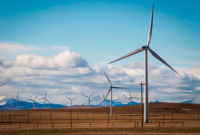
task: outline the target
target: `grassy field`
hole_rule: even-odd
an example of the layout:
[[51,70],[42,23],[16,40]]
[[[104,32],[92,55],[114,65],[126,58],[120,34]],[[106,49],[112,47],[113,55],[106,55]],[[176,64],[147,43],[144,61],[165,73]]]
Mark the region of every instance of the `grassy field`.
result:
[[0,111],[0,135],[7,134],[5,135],[14,134],[46,134],[44,135],[53,134],[130,134],[134,133],[143,134],[184,134],[200,134],[200,104],[191,104],[169,103],[150,103],[149,106],[150,113],[149,118],[149,123],[144,123],[144,127],[142,129],[141,116],[141,105],[118,107],[113,107],[113,117],[109,117],[109,107],[90,108],[80,107],[57,109],[35,109],[29,110],[7,111]]
[[30,130],[24,129],[20,130],[16,130],[0,131],[0,134],[3,135],[43,135],[55,135],[60,134],[58,135],[73,134],[77,134],[75,135],[82,134],[93,134],[97,135],[104,134],[114,135],[119,134],[117,135],[125,134],[123,135],[132,134],[154,134],[152,135],[159,134],[200,134],[200,128],[198,127],[183,127],[185,128],[177,127],[173,127],[175,128],[169,127],[160,128],[156,127],[147,127],[141,128],[142,127],[138,128],[74,128],[56,129],[28,129]]

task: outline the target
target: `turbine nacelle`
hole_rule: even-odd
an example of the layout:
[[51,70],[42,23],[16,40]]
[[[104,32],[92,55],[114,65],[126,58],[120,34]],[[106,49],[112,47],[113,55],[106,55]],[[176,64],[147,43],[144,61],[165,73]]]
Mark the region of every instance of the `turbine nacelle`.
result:
[[148,45],[146,45],[141,47],[143,48],[141,49],[145,50],[149,50],[150,49]]

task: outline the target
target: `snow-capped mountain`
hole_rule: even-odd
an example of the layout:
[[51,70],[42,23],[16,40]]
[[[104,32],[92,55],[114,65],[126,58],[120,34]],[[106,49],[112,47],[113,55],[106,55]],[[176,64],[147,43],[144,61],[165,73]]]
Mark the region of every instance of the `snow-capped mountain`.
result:
[[[15,101],[17,100],[6,97],[3,97],[3,99],[1,96],[0,101],[0,110],[17,110],[15,109],[19,110],[28,109],[33,109],[33,103],[31,102],[23,101],[21,100],[17,102]],[[65,106],[57,104],[45,104],[45,108],[60,108],[65,107]],[[44,108],[44,105],[37,102],[35,102],[35,108]]]
[[[12,110],[19,109],[17,110],[26,109],[33,109],[33,103],[31,102],[21,100],[18,102],[16,102],[16,100],[12,98],[4,96],[1,96],[0,99],[0,110]],[[120,96],[122,97],[118,97],[118,98],[113,100],[113,106],[123,106],[130,105],[130,100],[127,100],[130,98],[125,95]],[[91,97],[90,107],[91,106],[104,106],[103,97],[99,95]],[[70,102],[65,102],[66,103],[67,103],[66,105],[56,104],[50,104],[46,103],[45,106],[45,108],[59,108],[68,107],[71,105]],[[84,105],[88,105],[88,100],[86,100],[83,102],[81,98],[79,102],[78,100],[75,104],[72,105],[75,106]],[[35,104],[35,108],[44,108],[44,104],[41,102],[36,102]],[[193,100],[187,100],[179,103],[195,103],[195,101]],[[106,99],[105,102],[105,106],[110,106],[110,99]],[[134,105],[140,104],[140,100],[136,101],[138,102],[132,101],[131,104]],[[151,100],[150,103],[157,103],[161,101],[155,100]],[[63,101],[59,103],[64,103]],[[17,105],[17,109],[16,107]]]
[[[0,110],[15,110],[17,104],[17,109],[33,109],[33,103],[31,102],[20,100],[20,101],[16,103],[17,102],[13,99],[9,97],[3,96],[1,96],[0,99]],[[113,100],[113,106],[123,106],[130,105],[130,102],[129,97],[125,96],[127,95],[123,95],[119,97],[118,98]],[[91,97],[91,100],[90,105],[93,106],[104,106],[103,98],[101,95],[98,95]],[[66,105],[56,104],[50,104],[46,103],[45,106],[45,108],[59,108],[68,107],[72,104],[71,103],[65,100],[67,104]],[[85,98],[84,103],[82,99],[81,98],[79,102],[79,100],[75,103],[73,103],[73,106],[86,105],[88,104],[88,100],[86,99]],[[37,102],[34,104],[36,104],[35,108],[44,108],[44,104],[41,102]],[[137,103],[135,100],[131,102],[132,105],[135,105],[140,104],[140,100],[137,100]],[[105,106],[110,106],[110,99],[106,99],[105,102]],[[194,100],[186,100],[188,101],[179,102],[182,103],[194,103]],[[161,101],[155,100],[151,100],[150,103],[157,103]],[[60,103],[62,103],[61,101]],[[64,104],[64,101],[63,102]]]
[[156,100],[151,100],[150,103],[158,103],[160,101]]
[[[128,102],[129,97],[125,96],[127,95],[122,95],[122,96],[114,100],[113,101],[113,106],[121,106],[130,105],[130,100]],[[98,96],[93,97],[91,100],[91,105],[95,105],[94,106],[96,105],[96,100],[97,102],[97,106],[104,106],[104,102],[101,101],[103,101],[103,97],[102,97],[98,95]],[[106,99],[105,102],[105,106],[110,106],[110,99]],[[131,101],[133,102],[131,104],[133,105],[140,104],[137,102]]]

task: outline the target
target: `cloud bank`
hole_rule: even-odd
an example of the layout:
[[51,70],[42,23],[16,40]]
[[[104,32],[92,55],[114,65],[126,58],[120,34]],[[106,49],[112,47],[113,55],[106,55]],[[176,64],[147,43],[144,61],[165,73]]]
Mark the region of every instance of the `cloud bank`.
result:
[[[109,88],[109,84],[104,74],[105,71],[108,75],[114,86],[121,86],[129,88],[134,96],[140,98],[140,88],[139,83],[144,80],[144,63],[142,62],[136,63],[132,62],[124,66],[118,67],[111,65],[103,66],[95,65],[91,65],[78,53],[73,52],[66,50],[50,57],[39,56],[35,54],[26,54],[18,55],[14,61],[5,61],[0,57],[0,76],[1,74],[0,82],[2,83],[8,81],[7,85],[1,87],[1,96],[15,97],[19,90],[19,96],[24,100],[35,97],[37,95],[42,98],[46,90],[48,91],[47,99],[54,103],[67,102],[66,96],[71,97],[78,97],[74,104],[87,104],[87,99],[80,95],[89,95],[95,92],[95,95],[102,95],[102,93],[106,94]],[[174,68],[180,73],[181,77],[178,76],[172,71],[165,66],[159,67],[149,62],[149,99],[162,101],[179,102],[193,99],[197,102],[200,102],[199,98],[197,96],[200,92],[200,77],[198,73],[197,75],[191,67],[186,70],[182,68]],[[114,99],[124,95],[129,96],[128,90],[114,90]]]

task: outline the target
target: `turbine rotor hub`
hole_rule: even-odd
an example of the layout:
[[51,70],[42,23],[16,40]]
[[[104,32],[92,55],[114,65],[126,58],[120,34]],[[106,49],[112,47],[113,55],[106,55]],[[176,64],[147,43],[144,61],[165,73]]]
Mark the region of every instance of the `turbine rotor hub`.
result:
[[145,50],[149,50],[149,46],[146,45],[141,47],[143,48],[141,49]]

